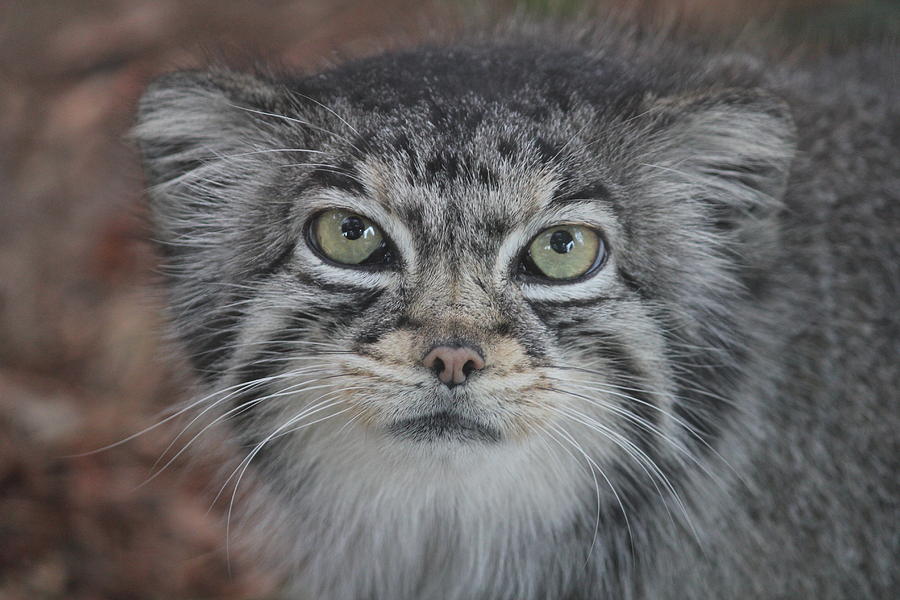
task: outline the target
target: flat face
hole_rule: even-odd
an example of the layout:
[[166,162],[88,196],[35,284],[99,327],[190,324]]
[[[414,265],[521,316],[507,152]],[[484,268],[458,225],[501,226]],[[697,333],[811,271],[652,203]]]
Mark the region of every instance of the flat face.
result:
[[[614,326],[642,312],[637,295],[620,276],[614,248],[624,242],[622,225],[616,215],[613,185],[597,167],[568,178],[562,165],[564,145],[548,135],[556,134],[580,147],[578,118],[558,116],[541,139],[552,151],[538,146],[536,127],[502,106],[492,106],[493,117],[450,139],[437,126],[426,136],[427,119],[386,126],[378,116],[356,126],[370,129],[339,149],[321,150],[315,161],[341,166],[315,168],[298,188],[290,219],[300,225],[298,242],[268,283],[271,297],[287,299],[316,295],[316,306],[298,304],[299,326],[277,327],[296,336],[298,343],[315,343],[343,354],[328,356],[330,373],[338,368],[340,383],[360,393],[335,392],[358,419],[357,425],[401,443],[469,444],[504,443],[534,435],[567,395],[562,382],[583,379],[572,368],[597,369],[604,356],[570,356],[566,348],[586,341],[605,320],[610,335],[620,335]],[[485,367],[469,374],[464,384],[449,388],[422,362],[428,351],[439,345],[476,347]],[[582,327],[560,332],[559,323],[582,318]],[[637,359],[619,359],[627,361],[636,370]]]
[[[589,339],[598,323],[621,321],[614,315],[642,313],[636,294],[619,274],[614,248],[624,242],[612,177],[585,145],[597,132],[597,109],[565,90],[553,89],[553,78],[534,77],[514,52],[496,54],[486,62],[463,56],[435,52],[357,64],[297,83],[298,92],[330,108],[328,131],[318,131],[309,162],[284,167],[278,181],[300,239],[269,282],[271,297],[289,299],[316,296],[316,306],[297,304],[299,326],[278,326],[303,344],[315,343],[339,353],[327,359],[349,393],[333,390],[333,398],[357,418],[354,425],[404,444],[504,444],[536,434],[571,390],[560,389],[563,381],[585,379],[573,369],[597,369],[609,352],[600,349],[592,356],[570,356],[571,349]],[[487,364],[462,385],[447,389],[422,362],[425,354],[437,344],[476,346]],[[386,246],[377,259],[360,264],[375,237],[343,238],[338,221],[359,220]],[[550,67],[572,69],[565,55]],[[628,358],[628,368],[637,369],[638,359]]]
[[[774,196],[789,161],[789,124],[779,121],[778,105],[750,90],[704,95],[688,89],[692,77],[664,76],[621,58],[512,46],[427,49],[364,60],[307,78],[277,81],[227,72],[174,74],[147,95],[139,133],[153,187],[155,217],[166,243],[176,316],[186,346],[211,387],[216,409],[262,457],[291,468],[354,455],[434,475],[428,455],[447,461],[521,450],[521,457],[549,445],[552,455],[582,453],[594,464],[653,471],[705,434],[711,441],[728,410],[723,388],[736,380],[742,329],[755,315],[743,277],[760,277],[754,248],[771,243],[756,226],[778,207]],[[460,348],[477,358],[478,367],[446,364]],[[700,368],[705,388],[681,384]],[[427,357],[437,349],[448,348],[441,363]]]

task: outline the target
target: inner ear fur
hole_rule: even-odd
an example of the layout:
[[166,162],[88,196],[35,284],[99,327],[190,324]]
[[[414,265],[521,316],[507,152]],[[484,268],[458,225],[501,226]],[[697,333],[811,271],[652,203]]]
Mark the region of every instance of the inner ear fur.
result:
[[140,101],[137,122],[132,135],[142,155],[155,236],[166,256],[201,257],[234,245],[235,236],[247,227],[249,215],[267,208],[256,201],[268,181],[276,157],[269,150],[302,143],[294,139],[307,135],[288,91],[258,76],[225,70],[175,72],[161,77],[149,86]]
[[265,141],[267,131],[264,113],[278,113],[284,95],[278,87],[254,75],[219,69],[174,72],[160,77],[150,84],[139,101],[136,124],[131,134],[140,149],[149,185],[155,186],[163,185],[193,169],[215,160],[219,156],[234,152],[254,141]]
[[727,89],[699,94],[678,96],[652,100],[647,112],[654,117],[659,128],[653,137],[652,166],[666,170],[671,178],[681,180],[682,191],[710,203],[718,219],[733,220],[747,214],[759,218],[777,211],[781,206],[796,148],[796,135],[794,122],[787,104],[766,90],[755,89]]

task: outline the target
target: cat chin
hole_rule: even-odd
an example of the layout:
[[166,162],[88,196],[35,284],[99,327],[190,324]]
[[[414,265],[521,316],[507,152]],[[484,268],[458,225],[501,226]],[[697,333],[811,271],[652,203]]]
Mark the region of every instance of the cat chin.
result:
[[[285,564],[294,581],[289,598],[479,598],[478,592],[496,578],[507,579],[512,573],[497,574],[497,569],[520,569],[529,576],[541,574],[543,566],[557,564],[545,541],[560,535],[575,514],[582,514],[584,499],[595,500],[589,477],[576,462],[537,461],[542,449],[529,443],[509,441],[497,444],[423,443],[371,435],[366,439],[346,436],[342,447],[316,453],[315,474],[305,473],[300,493],[280,495],[278,491],[258,492],[247,508],[260,516],[247,543],[250,554],[271,556],[272,565]],[[403,577],[390,578],[376,597],[368,586],[390,565],[415,578],[425,575],[426,589],[412,593],[402,590]],[[528,549],[514,566],[500,559],[512,544]],[[434,540],[441,540],[442,564],[429,574],[429,552],[434,552]],[[473,581],[477,572],[487,579],[483,585]],[[587,507],[589,520],[596,512],[594,504]],[[379,453],[372,444],[385,444]],[[352,577],[348,577],[347,565],[352,565]]]
[[446,410],[442,410],[403,419],[394,422],[386,428],[388,433],[399,439],[422,444],[458,444],[499,443],[502,438],[500,431],[496,428],[478,419],[470,418],[456,411]]

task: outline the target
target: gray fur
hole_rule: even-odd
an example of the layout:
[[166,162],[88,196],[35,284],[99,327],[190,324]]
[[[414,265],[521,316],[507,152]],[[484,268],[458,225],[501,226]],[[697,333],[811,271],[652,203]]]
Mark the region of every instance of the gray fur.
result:
[[[251,457],[252,494],[239,502],[256,548],[285,571],[290,598],[455,599],[889,598],[896,585],[897,521],[896,457],[900,268],[900,164],[896,68],[881,48],[785,66],[626,33],[605,33],[578,49],[532,40],[428,47],[356,61],[313,76],[242,74],[222,69],[171,74],[152,83],[141,102],[135,135],[144,157],[154,222],[168,278],[175,329],[203,381],[203,397],[191,409],[229,424],[238,458]],[[514,266],[523,246],[544,227],[569,221],[590,223],[604,232],[611,255],[598,275],[576,284],[546,285],[519,277]],[[382,227],[400,255],[395,268],[377,272],[342,268],[322,262],[307,245],[305,223],[319,211],[337,206],[364,214]],[[391,436],[391,423],[450,403],[501,433],[497,443],[452,438],[425,442]],[[428,348],[447,339],[465,339],[483,349],[489,367],[448,396],[418,361]]]

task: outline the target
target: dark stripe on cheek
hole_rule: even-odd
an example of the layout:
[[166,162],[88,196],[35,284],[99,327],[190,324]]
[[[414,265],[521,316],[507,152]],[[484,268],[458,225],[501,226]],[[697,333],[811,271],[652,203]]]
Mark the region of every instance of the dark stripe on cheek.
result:
[[341,327],[345,327],[366,317],[368,312],[374,304],[376,304],[382,295],[383,290],[376,290],[355,298],[337,301],[327,307],[328,313],[319,323],[328,333],[334,333]]
[[[288,321],[286,332],[290,333],[293,339],[300,339],[311,336],[324,339],[331,339],[340,333],[341,328],[349,326],[356,321],[363,319],[374,305],[379,301],[384,293],[382,289],[372,290],[368,289],[363,292],[335,294],[318,298],[314,304],[309,304],[300,309],[296,310]],[[304,349],[295,348],[296,351]]]
[[635,400],[631,401],[620,397],[621,402],[627,404],[629,409],[638,416],[644,419],[651,425],[658,426],[659,422],[659,411],[655,409],[656,405],[651,395],[641,390],[646,384],[647,379],[631,353],[626,343],[614,334],[607,333],[597,336],[601,347],[608,351],[607,355],[614,370],[613,384],[630,389],[620,391],[623,395],[632,396]]
[[[311,287],[318,288],[322,290],[333,294],[342,296],[352,294],[365,295],[373,292],[372,288],[347,284],[337,284],[313,277],[307,273],[299,272],[293,272],[292,275],[300,282]],[[377,293],[381,293],[379,289]]]
[[372,307],[381,297],[384,291],[383,289],[370,291],[366,294],[355,304],[356,312],[356,316]]
[[241,315],[236,312],[229,315],[217,317],[210,320],[206,325],[211,331],[203,333],[191,339],[188,343],[191,364],[205,381],[212,381],[219,375],[220,371],[214,367],[224,361],[233,351],[232,346],[237,336],[236,325]]
[[[354,335],[354,349],[359,351],[362,346],[376,343],[385,335],[390,332],[399,329],[412,329],[421,326],[417,323],[411,323],[405,315],[397,316],[394,314],[388,314],[382,311],[382,313],[370,315],[366,323],[362,325],[360,331]],[[373,302],[365,308],[369,308]]]
[[280,271],[293,255],[296,248],[296,241],[293,241],[288,244],[284,248],[275,259],[260,272],[260,275],[264,276],[271,275]]
[[284,327],[269,334],[278,338],[266,343],[260,351],[256,353],[252,359],[236,370],[236,378],[243,383],[270,377],[283,370],[284,366],[291,355],[300,356],[306,353],[303,345],[299,344],[308,334],[310,325],[317,322],[318,318],[303,310],[296,310],[290,315]]
[[[748,361],[746,350],[734,345],[725,344],[720,352],[708,351],[698,351],[690,356],[678,357],[678,367],[682,374],[676,385],[679,399],[674,408],[675,414],[687,424],[711,446],[721,433],[723,423],[736,408],[726,400],[734,386],[741,378],[743,374],[740,366]],[[702,444],[697,450],[703,454],[711,450]],[[700,382],[692,385],[683,385],[689,381]]]
[[[320,318],[304,310],[297,310],[291,313],[286,322],[285,326],[269,334],[278,338],[268,342],[251,359],[236,370],[235,377],[239,383],[247,383],[267,379],[283,372],[291,357],[303,356],[316,353],[301,343],[309,333],[310,325],[318,322]],[[240,393],[231,404],[234,410],[248,403],[250,404],[239,409],[232,419],[236,428],[240,428],[249,424],[258,405],[254,402],[269,393],[271,381],[251,388]]]
[[549,321],[559,317],[556,311],[560,308],[580,308],[597,306],[606,302],[626,299],[619,296],[598,296],[589,298],[550,300],[528,301],[532,308],[543,320]]
[[[293,358],[318,355],[322,350],[301,343],[312,337],[320,338],[336,331],[340,326],[345,325],[358,318],[376,303],[385,290],[365,288],[361,293],[354,294],[342,293],[319,298],[318,302],[294,309],[285,320],[283,326],[267,334],[272,339],[263,345],[262,349],[235,371],[236,383],[247,383],[268,379],[286,371]],[[232,418],[234,429],[241,430],[250,426],[259,405],[256,401],[270,393],[278,392],[275,382],[267,382],[241,392],[230,403],[231,409],[237,409]],[[302,376],[311,378],[316,376],[315,371]]]
[[620,266],[617,271],[620,278],[630,290],[636,293],[643,298],[648,298],[647,291],[633,275],[623,267]]
[[581,337],[596,340],[592,353],[602,358],[606,366],[603,379],[598,379],[598,383],[610,387],[612,392],[580,392],[588,396],[598,394],[605,396],[608,402],[612,403],[631,416],[627,417],[619,414],[614,417],[628,427],[621,432],[628,437],[653,461],[660,464],[657,448],[657,434],[647,427],[658,428],[660,423],[660,413],[652,393],[643,392],[647,379],[625,342],[615,334],[605,331],[588,330],[583,332]]
[[[184,339],[191,363],[194,368],[203,380],[209,382],[215,380],[221,372],[220,366],[234,351],[234,346],[238,333],[239,323],[245,316],[242,310],[238,308],[232,308],[216,313],[214,308],[210,306],[208,316],[199,327],[188,331]],[[247,300],[247,296],[237,294],[226,299],[225,305],[232,305]]]

